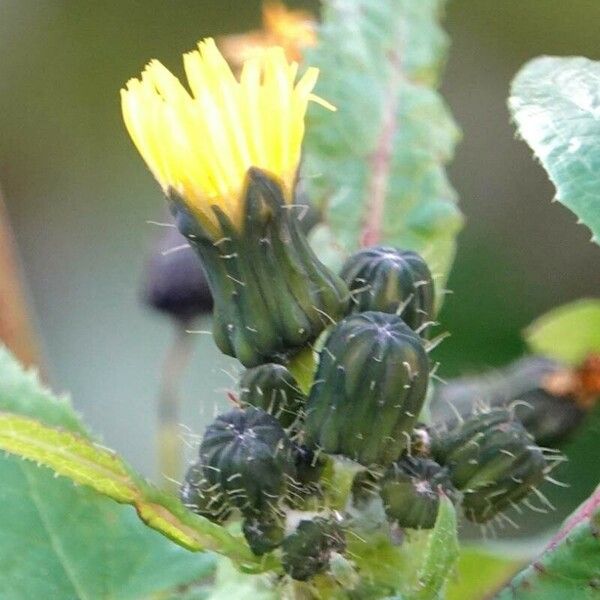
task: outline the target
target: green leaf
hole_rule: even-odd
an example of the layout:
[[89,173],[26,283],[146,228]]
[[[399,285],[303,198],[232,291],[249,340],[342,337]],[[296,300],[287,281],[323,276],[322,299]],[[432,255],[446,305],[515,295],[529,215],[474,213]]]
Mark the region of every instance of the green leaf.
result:
[[562,600],[570,598],[580,600],[597,599],[600,595],[600,486],[567,520],[561,529],[538,558],[529,566],[516,576],[504,590],[497,596],[497,600]]
[[489,597],[491,591],[496,590],[513,574],[519,569],[523,561],[511,559],[505,556],[498,555],[481,548],[462,546],[456,570],[456,577],[452,578],[448,587],[445,600],[483,600]]
[[0,344],[0,410],[34,418],[50,426],[59,426],[82,435],[89,436],[87,431],[74,411],[67,397],[58,398],[40,384],[36,371],[32,369],[27,371],[17,362],[6,348]]
[[129,475],[123,464],[117,456],[93,444],[83,437],[76,434],[47,427],[35,420],[9,413],[0,413],[0,448],[8,452],[50,467],[57,473],[66,476],[77,483],[88,485],[100,493],[122,503],[132,503],[135,498],[135,491]]
[[391,596],[401,590],[408,589],[414,578],[416,565],[422,556],[420,545],[421,537],[417,534],[418,539],[416,543],[411,539],[401,546],[392,544],[388,532],[372,532],[359,530],[356,534],[347,535],[348,554],[356,564],[357,569],[366,585],[366,589],[359,588],[362,596],[357,594],[358,597],[373,598],[379,598]]
[[0,449],[49,467],[59,474],[67,477],[76,483],[87,485],[98,492],[119,502],[133,505],[141,518],[148,525],[189,550],[212,550],[227,556],[250,569],[258,562],[242,539],[231,535],[223,528],[204,518],[195,515],[183,507],[178,500],[134,475],[121,459],[113,453],[76,434],[47,427],[34,420],[9,413],[0,414]]
[[[32,598],[50,598],[54,600],[91,599],[131,600],[152,597],[203,579],[213,569],[213,557],[209,554],[189,553],[144,526],[130,507],[120,505],[85,488],[76,486],[46,469],[10,456],[0,458],[0,502],[2,506],[0,513],[0,597],[15,600],[28,600]],[[57,399],[41,386],[33,372],[26,373],[4,348],[0,348],[0,409],[38,419],[50,426],[58,426],[74,432],[83,440],[88,435],[66,399]]]
[[534,321],[524,332],[525,339],[532,352],[548,356],[569,364],[577,365],[591,353],[600,353],[600,299],[583,299],[554,309]]
[[377,528],[377,522],[382,523],[376,514],[384,509],[379,499],[371,507],[353,514],[353,534],[347,537],[348,547],[348,555],[355,564],[362,581],[355,596],[362,598],[374,598],[391,597],[396,593],[409,600],[421,600],[442,598],[446,580],[453,574],[453,567],[458,557],[457,520],[455,510],[451,502],[447,497],[443,497],[435,526],[432,530],[420,530],[408,529],[404,530],[402,544],[393,543],[387,524]]
[[593,241],[600,244],[600,62],[580,57],[541,57],[528,62],[519,72],[512,83],[509,107],[520,134],[529,145],[546,170],[557,191],[557,199],[575,213],[580,221],[591,229]]
[[0,597],[12,600],[29,600],[33,598],[50,598],[54,600],[137,600],[203,579],[213,571],[213,555],[187,552],[144,526],[130,507],[121,506],[83,487],[76,487],[66,479],[57,479],[49,469],[26,463],[13,457],[2,457],[0,461],[0,474],[2,478],[0,522]]
[[457,523],[456,512],[453,504],[449,498],[443,495],[440,505],[438,514],[434,528],[429,538],[423,564],[418,575],[417,589],[410,596],[410,600],[433,600],[444,597],[443,595],[446,583],[452,574],[459,555],[459,547],[457,533]]
[[438,23],[444,4],[443,0],[329,0],[324,3],[324,17],[317,48],[307,52],[306,62],[321,69],[317,93],[337,107],[335,114],[313,105],[308,116],[303,172],[309,195],[322,211],[324,223],[315,234],[321,241],[328,240],[330,248],[319,248],[321,256],[340,258],[363,244],[386,243],[416,250],[427,258],[442,287],[453,261],[456,235],[463,222],[455,203],[455,193],[448,181],[444,167],[451,158],[459,133],[442,99],[435,90],[449,41]]

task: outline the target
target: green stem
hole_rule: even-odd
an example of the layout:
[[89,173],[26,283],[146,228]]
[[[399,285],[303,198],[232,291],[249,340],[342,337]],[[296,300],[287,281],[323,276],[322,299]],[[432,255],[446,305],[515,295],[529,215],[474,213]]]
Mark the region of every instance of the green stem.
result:
[[163,364],[158,402],[158,436],[157,440],[159,473],[166,479],[165,488],[175,491],[177,486],[176,481],[181,477],[182,461],[182,442],[180,437],[179,422],[180,403],[179,390],[180,381],[191,356],[192,347],[190,334],[186,330],[186,326],[178,321],[175,326],[175,336],[166,356]]

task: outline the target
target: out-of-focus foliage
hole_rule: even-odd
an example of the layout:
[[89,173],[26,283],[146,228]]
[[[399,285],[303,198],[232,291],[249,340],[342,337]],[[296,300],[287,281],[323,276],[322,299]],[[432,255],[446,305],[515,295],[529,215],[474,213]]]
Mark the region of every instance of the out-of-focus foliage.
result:
[[221,560],[218,566],[214,583],[207,598],[210,600],[230,600],[234,598],[246,598],[254,600],[277,600],[278,595],[274,588],[270,579],[269,575],[242,575],[228,560]]
[[498,600],[563,600],[569,598],[580,600],[591,600],[600,596],[600,535],[600,487],[593,495],[580,506],[578,510],[573,514],[539,557],[523,571],[497,596]]
[[319,28],[319,46],[307,52],[306,62],[321,69],[317,93],[338,107],[334,114],[321,110],[309,110],[303,172],[309,195],[322,211],[324,223],[314,232],[320,248],[328,241],[338,252],[338,258],[354,250],[364,241],[369,245],[379,242],[415,250],[424,255],[442,287],[453,261],[456,235],[463,222],[443,166],[450,160],[459,132],[436,88],[449,41],[438,22],[445,3],[441,0],[380,0],[339,0],[325,2],[323,25]]
[[488,597],[491,591],[497,589],[518,569],[522,562],[503,555],[495,554],[486,549],[474,547],[462,547],[455,577],[452,578],[447,590],[446,600],[483,600]]
[[524,66],[513,81],[509,105],[520,134],[530,146],[548,173],[557,190],[556,198],[575,213],[581,222],[591,228],[593,241],[600,245],[600,62],[581,57],[541,57],[531,61]]
[[[0,544],[0,597],[21,600],[37,597],[97,599],[135,599],[201,580],[212,570],[212,556],[186,552],[143,525],[130,507],[122,506],[87,489],[75,486],[66,479],[58,478],[47,469],[11,456],[2,456],[0,460],[0,476],[2,480],[0,522],[2,537]],[[38,418],[41,423],[60,428],[84,442],[88,435],[67,401],[57,399],[39,385],[34,374],[24,372],[5,349],[0,349],[0,410],[10,411],[15,419],[30,420],[16,415]]]
[[526,329],[525,336],[527,343],[533,352],[554,358],[570,364],[578,365],[587,355],[593,353],[600,354],[600,299],[584,299],[556,308],[540,317]]

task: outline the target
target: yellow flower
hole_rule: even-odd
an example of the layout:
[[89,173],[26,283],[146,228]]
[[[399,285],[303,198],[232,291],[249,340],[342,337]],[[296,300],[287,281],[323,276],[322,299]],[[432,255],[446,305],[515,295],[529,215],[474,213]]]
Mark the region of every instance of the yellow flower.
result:
[[243,190],[246,173],[250,167],[259,167],[279,180],[288,203],[292,198],[294,181],[299,162],[304,129],[304,120],[308,102],[312,100],[333,108],[312,93],[319,71],[311,67],[298,79],[298,63],[287,61],[282,48],[271,48],[260,57],[245,62],[238,81],[211,38],[199,42],[198,49],[184,55],[184,66],[191,94],[171,72],[158,61],[151,61],[142,74],[141,79],[131,79],[121,94],[124,120],[132,140],[165,192],[175,191],[211,234],[216,235],[220,232],[211,206],[217,206],[240,228],[243,216]]

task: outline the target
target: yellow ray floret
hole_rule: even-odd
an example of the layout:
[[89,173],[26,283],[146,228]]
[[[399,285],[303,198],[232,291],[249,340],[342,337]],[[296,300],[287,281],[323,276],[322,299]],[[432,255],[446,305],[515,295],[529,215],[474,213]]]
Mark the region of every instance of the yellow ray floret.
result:
[[287,200],[291,200],[293,185],[300,158],[307,104],[311,100],[333,108],[312,93],[319,71],[311,67],[297,79],[298,63],[287,61],[282,48],[271,48],[260,57],[245,62],[238,81],[211,38],[199,42],[198,49],[183,56],[190,93],[173,74],[158,61],[151,61],[139,79],[131,79],[121,93],[124,121],[131,137],[145,161],[165,192],[175,190],[208,230],[216,233],[218,229],[212,206],[219,206],[238,227],[242,223],[242,194],[246,171],[253,166],[266,170],[280,180]]

